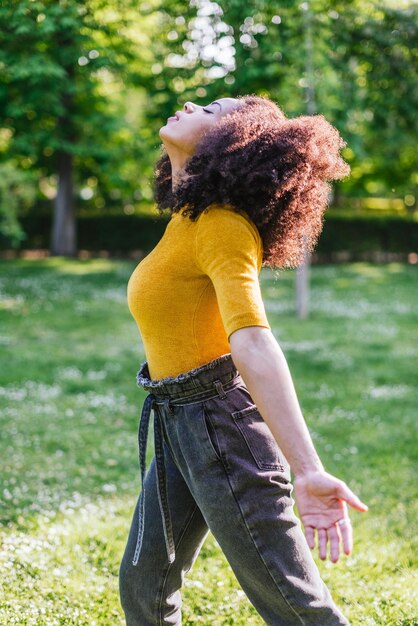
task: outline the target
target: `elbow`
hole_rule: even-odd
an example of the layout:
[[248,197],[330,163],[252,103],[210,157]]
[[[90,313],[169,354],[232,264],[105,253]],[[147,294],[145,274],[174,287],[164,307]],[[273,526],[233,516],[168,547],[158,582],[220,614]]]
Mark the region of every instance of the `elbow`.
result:
[[257,326],[251,326],[238,329],[229,335],[229,340],[232,359],[239,371],[255,369],[261,375],[263,366],[268,368],[274,350],[277,349],[278,345],[270,329]]

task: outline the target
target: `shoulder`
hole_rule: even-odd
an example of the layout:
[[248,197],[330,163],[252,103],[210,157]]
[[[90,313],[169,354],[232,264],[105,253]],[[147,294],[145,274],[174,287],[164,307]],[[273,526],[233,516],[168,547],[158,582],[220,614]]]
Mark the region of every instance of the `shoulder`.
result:
[[240,267],[256,268],[260,269],[262,264],[263,248],[261,238],[256,227],[244,212],[239,212],[229,206],[213,204],[204,212],[199,215],[197,222],[197,232],[195,242],[195,258],[198,265],[205,271],[215,266],[224,267],[231,263]]
[[249,217],[246,212],[237,209],[229,204],[219,204],[213,203],[198,217],[199,231],[200,235],[211,236],[224,239],[253,239],[259,247],[261,242],[261,238],[257,228]]

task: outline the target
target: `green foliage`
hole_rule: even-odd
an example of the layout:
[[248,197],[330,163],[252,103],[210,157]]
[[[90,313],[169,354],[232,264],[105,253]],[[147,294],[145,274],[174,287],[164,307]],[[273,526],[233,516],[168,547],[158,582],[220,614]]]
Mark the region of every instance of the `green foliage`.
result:
[[333,26],[328,38],[331,65],[338,76],[339,106],[339,119],[345,118],[344,129],[350,150],[355,154],[351,179],[346,182],[347,192],[363,189],[363,194],[400,195],[406,192],[417,194],[416,148],[418,93],[416,75],[418,52],[415,43],[418,36],[418,7],[414,2],[405,8],[370,2],[341,3],[333,4],[333,8],[338,14],[338,18],[332,20]]
[[336,205],[344,195],[402,198],[411,209],[416,206],[417,182],[414,138],[417,133],[417,95],[415,75],[418,4],[410,2],[388,3],[354,0],[330,4],[321,0],[302,3],[255,0],[244,5],[241,0],[226,0],[222,3],[197,1],[186,3],[175,0],[152,0],[148,2],[89,0],[82,3],[71,0],[18,0],[0,6],[0,160],[14,159],[16,163],[55,184],[57,150],[64,150],[73,155],[78,207],[104,212],[117,206],[131,214],[138,202],[151,201],[151,178],[160,143],[157,133],[167,116],[189,99],[203,103],[219,97],[256,92],[274,98],[290,116],[317,110],[335,124],[349,144],[345,154],[353,168],[351,177],[336,186]]
[[356,0],[330,3],[318,0],[302,3],[284,2],[280,4],[255,0],[248,6],[237,0],[222,3],[224,11],[223,19],[229,26],[235,41],[235,68],[208,88],[209,98],[225,92],[225,82],[231,95],[253,91],[274,98],[289,116],[316,111],[325,115],[340,131],[349,144],[345,155],[353,167],[351,178],[337,186],[343,192],[356,195],[402,196],[407,193],[417,196],[416,158],[415,140],[418,130],[416,111],[418,107],[418,92],[416,84],[417,49],[415,45],[418,35],[418,6],[412,2],[405,8]]
[[32,204],[35,196],[35,183],[33,175],[16,167],[10,161],[6,163],[0,163],[0,240],[7,246],[11,244],[13,247],[17,247],[25,239],[25,235],[19,222],[17,217],[19,210]]
[[[133,158],[141,153],[141,148],[125,118],[125,102],[122,95],[127,83],[138,73],[132,64],[139,59],[138,46],[133,36],[127,36],[131,3],[114,2],[112,8],[97,0],[81,3],[68,0],[61,2],[20,0],[13,3],[2,5],[0,9],[0,64],[3,70],[0,86],[0,118],[3,129],[9,132],[9,139],[4,146],[8,155],[13,154],[27,167],[37,168],[45,175],[56,174],[56,154],[61,151],[75,156],[75,166],[79,181],[102,171],[112,184],[117,180],[120,184],[122,171],[115,168],[117,161],[122,158],[128,142]],[[111,168],[116,170],[112,179]]]
[[[55,258],[39,262],[0,262],[1,307],[0,312],[2,366],[0,372],[2,495],[0,507],[1,571],[0,623],[33,626],[123,626],[118,596],[118,571],[140,483],[137,452],[137,424],[145,394],[136,386],[135,374],[145,355],[126,302],[126,285],[135,263],[100,260],[82,262]],[[390,263],[384,266],[361,263],[312,268],[311,317],[302,321],[294,316],[294,270],[278,273],[262,270],[261,285],[269,321],[288,361],[306,420],[326,468],[346,481],[370,507],[367,515],[351,511],[355,541],[353,554],[336,565],[316,559],[323,577],[353,626],[414,626],[418,615],[415,581],[417,564],[416,536],[417,502],[415,421],[417,381],[413,363],[417,356],[415,299],[416,267]],[[192,571],[185,578],[183,623],[195,626],[261,626],[262,622],[242,592],[213,537],[209,536]],[[153,454],[150,436],[148,463]]]

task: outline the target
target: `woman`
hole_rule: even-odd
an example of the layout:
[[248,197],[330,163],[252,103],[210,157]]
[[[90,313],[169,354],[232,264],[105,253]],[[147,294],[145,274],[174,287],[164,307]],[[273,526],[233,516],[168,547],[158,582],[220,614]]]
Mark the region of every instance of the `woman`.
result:
[[[120,571],[120,590],[127,626],[181,625],[181,587],[185,573],[191,568],[210,528],[220,545],[245,593],[265,622],[273,626],[332,626],[349,624],[333,602],[310,553],[317,537],[320,558],[326,559],[328,543],[332,562],[338,561],[341,545],[346,555],[352,550],[352,532],[346,504],[362,512],[368,509],[345,483],[324,471],[302,415],[286,360],[270,329],[261,296],[258,277],[262,264],[273,267],[296,267],[303,259],[306,249],[312,250],[320,233],[331,181],[343,177],[350,170],[338,151],[345,145],[335,128],[321,116],[303,116],[289,120],[273,101],[257,96],[221,98],[204,107],[188,102],[159,131],[165,148],[156,168],[155,195],[160,212],[168,208],[173,215],[159,244],[134,270],[128,285],[128,304],[141,332],[147,360],[138,372],[137,383],[149,392],[140,420],[139,443],[142,485]],[[151,407],[154,411],[155,456],[145,476],[145,453]],[[292,486],[306,538],[293,511]]]

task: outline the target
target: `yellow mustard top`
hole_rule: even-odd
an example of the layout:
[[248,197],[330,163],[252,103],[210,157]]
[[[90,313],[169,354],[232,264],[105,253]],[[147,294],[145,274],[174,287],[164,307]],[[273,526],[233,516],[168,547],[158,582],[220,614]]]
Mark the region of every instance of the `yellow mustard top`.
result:
[[258,277],[262,262],[262,240],[256,227],[245,212],[238,213],[229,205],[212,204],[207,212],[200,214],[195,222],[180,213],[173,214],[159,243],[136,267],[128,282],[128,304],[142,338],[151,379],[159,379],[180,374],[202,365],[230,351],[228,339],[231,333],[240,328],[254,325],[270,328],[262,299]]

